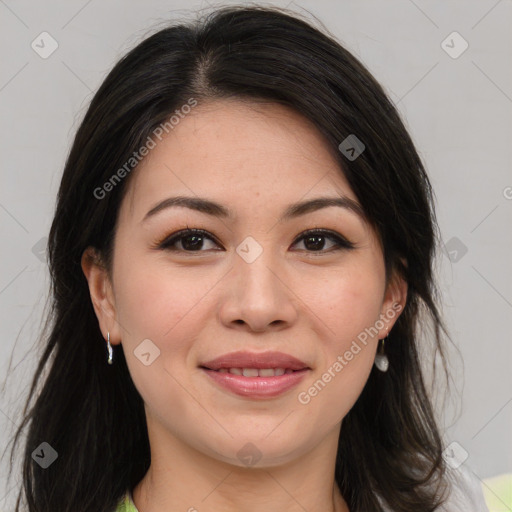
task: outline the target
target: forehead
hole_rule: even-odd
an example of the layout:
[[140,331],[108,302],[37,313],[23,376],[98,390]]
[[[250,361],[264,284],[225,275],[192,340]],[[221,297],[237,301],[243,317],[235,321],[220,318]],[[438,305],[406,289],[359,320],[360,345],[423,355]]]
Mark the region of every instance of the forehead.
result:
[[182,117],[169,133],[163,136],[161,141],[155,139],[156,145],[133,172],[121,210],[121,215],[141,219],[153,203],[170,195],[184,194],[215,198],[233,204],[233,209],[258,206],[268,208],[269,204],[296,202],[310,194],[317,195],[324,192],[356,199],[330,146],[312,122],[288,107],[274,103],[234,100],[215,100],[196,106],[190,113]]

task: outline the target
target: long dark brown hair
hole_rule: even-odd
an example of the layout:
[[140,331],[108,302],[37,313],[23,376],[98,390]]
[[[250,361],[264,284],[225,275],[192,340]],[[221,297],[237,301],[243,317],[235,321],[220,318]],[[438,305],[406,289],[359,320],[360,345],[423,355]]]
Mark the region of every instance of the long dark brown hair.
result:
[[[192,21],[176,22],[149,36],[118,61],[95,94],[78,129],[64,168],[48,243],[48,257],[51,280],[50,302],[41,339],[41,354],[11,451],[11,463],[22,432],[27,429],[22,462],[22,485],[16,504],[16,512],[25,501],[28,512],[112,512],[122,496],[142,479],[150,466],[150,450],[143,402],[131,379],[121,345],[114,347],[115,365],[106,365],[106,346],[90,299],[88,285],[81,268],[81,255],[88,246],[96,247],[108,270],[112,271],[112,248],[117,216],[123,195],[133,173],[120,180],[105,194],[98,192],[174,111],[194,98],[199,103],[220,98],[263,100],[286,105],[311,120],[329,144],[345,176],[381,240],[387,273],[398,272],[408,283],[407,303],[385,343],[391,368],[385,374],[373,368],[360,397],[344,419],[336,458],[335,479],[352,512],[383,511],[383,504],[397,512],[432,512],[441,504],[446,473],[442,438],[420,361],[427,341],[443,363],[444,373],[448,377],[444,343],[449,338],[440,315],[434,272],[435,249],[440,239],[434,209],[434,197],[425,168],[393,103],[364,65],[327,32],[297,14],[283,9],[253,5],[218,8]],[[58,453],[58,459],[45,470],[33,461],[32,452],[44,441]],[[338,149],[341,142],[353,133],[366,147],[358,158],[349,159]],[[419,347],[419,335],[427,329],[430,334]]]

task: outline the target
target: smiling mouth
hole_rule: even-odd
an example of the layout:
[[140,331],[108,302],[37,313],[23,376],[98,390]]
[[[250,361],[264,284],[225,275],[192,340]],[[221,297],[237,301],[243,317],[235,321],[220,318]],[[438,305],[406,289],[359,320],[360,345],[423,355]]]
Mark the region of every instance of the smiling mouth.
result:
[[208,376],[215,385],[228,392],[251,400],[264,400],[276,398],[295,387],[305,378],[310,369],[309,367],[298,369],[284,368],[280,367],[274,368],[252,368],[224,367],[216,369],[209,368],[205,366],[198,367]]
[[275,377],[293,373],[300,370],[294,370],[290,368],[225,368],[213,369],[203,366],[201,368],[219,373],[228,373],[241,376],[248,377]]

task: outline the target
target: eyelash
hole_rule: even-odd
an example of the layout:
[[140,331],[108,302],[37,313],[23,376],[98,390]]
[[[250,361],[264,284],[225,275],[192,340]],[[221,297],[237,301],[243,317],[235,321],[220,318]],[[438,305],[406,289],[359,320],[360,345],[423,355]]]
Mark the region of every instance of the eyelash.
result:
[[[179,231],[167,237],[163,240],[154,245],[154,249],[167,250],[175,252],[196,253],[207,252],[203,250],[189,251],[182,249],[173,249],[172,247],[176,242],[193,235],[199,235],[204,238],[208,238],[218,245],[220,245],[213,236],[210,235],[207,231],[200,229],[187,228]],[[336,244],[335,247],[328,250],[310,251],[303,249],[307,252],[320,255],[335,251],[344,250],[349,250],[355,248],[354,244],[335,232],[324,229],[311,229],[302,233],[295,240],[293,245],[310,236],[317,235],[329,238]]]

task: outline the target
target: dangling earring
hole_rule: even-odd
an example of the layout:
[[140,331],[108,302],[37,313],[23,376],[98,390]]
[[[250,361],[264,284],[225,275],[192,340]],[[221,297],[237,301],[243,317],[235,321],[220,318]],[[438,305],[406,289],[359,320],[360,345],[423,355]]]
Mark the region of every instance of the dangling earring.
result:
[[385,340],[389,336],[386,336],[386,338],[380,340],[381,343],[378,348],[374,363],[375,365],[380,371],[385,372],[388,370],[389,366],[389,360],[387,356],[384,351],[384,344]]
[[108,331],[107,338],[107,346],[109,355],[108,356],[108,364],[112,365],[113,363],[112,356],[113,352],[112,347],[110,343],[110,334]]

